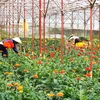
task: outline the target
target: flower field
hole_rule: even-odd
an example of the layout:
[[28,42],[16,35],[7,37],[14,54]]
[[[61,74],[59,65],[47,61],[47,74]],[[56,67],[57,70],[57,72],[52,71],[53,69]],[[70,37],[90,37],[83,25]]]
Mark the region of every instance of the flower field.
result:
[[[99,42],[95,42],[92,47],[92,50],[90,45],[85,47],[81,44],[77,44],[77,46],[75,47],[71,46],[69,47],[66,42],[65,45],[63,60],[63,64],[61,64],[60,53],[61,53],[60,48],[60,44],[59,46],[60,41],[56,39],[57,40],[51,40],[47,39],[46,42],[46,47],[43,51],[43,55],[41,58],[39,55],[39,41],[35,39],[34,48],[34,53],[31,49],[31,43],[30,39],[25,40],[27,41],[23,41],[23,43],[19,48],[20,52],[20,56],[16,55],[12,50],[8,50],[9,54],[9,58],[4,58],[0,57],[0,100],[100,100],[100,46]],[[91,72],[90,65],[90,58],[92,55],[92,74],[89,72]],[[26,46],[24,46],[24,43],[26,43]]]

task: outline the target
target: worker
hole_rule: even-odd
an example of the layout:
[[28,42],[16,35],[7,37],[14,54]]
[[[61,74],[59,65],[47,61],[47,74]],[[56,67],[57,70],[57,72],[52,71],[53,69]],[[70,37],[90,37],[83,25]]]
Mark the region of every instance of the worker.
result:
[[80,38],[77,36],[73,35],[69,37],[68,41],[70,42],[72,39],[74,41],[74,45],[79,42],[80,42]]
[[8,51],[6,50],[10,49],[13,49],[15,53],[17,53],[19,55],[21,54],[19,53],[17,48],[16,45],[17,44],[21,44],[22,43],[19,37],[14,37],[16,38],[6,39],[1,41],[0,44],[0,50],[2,53],[2,57],[6,57],[7,59],[8,55]]

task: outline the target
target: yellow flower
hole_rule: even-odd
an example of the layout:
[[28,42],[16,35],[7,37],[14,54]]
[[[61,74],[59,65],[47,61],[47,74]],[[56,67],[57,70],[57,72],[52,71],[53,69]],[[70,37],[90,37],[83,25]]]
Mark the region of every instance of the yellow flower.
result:
[[6,72],[3,74],[8,75],[12,75],[14,73],[10,72]]
[[19,87],[20,85],[18,83],[14,83],[14,87],[15,86]]
[[0,62],[1,65],[3,63],[1,62]]
[[26,43],[26,41],[22,41],[25,43]]
[[89,58],[87,57],[83,58],[86,60],[89,60]]
[[100,71],[100,68],[97,68],[98,71]]
[[58,97],[62,97],[64,94],[61,92],[60,92],[56,94]]
[[78,42],[77,44],[76,42],[76,47],[84,47],[86,44],[83,42]]
[[18,91],[21,93],[23,93],[23,90]]
[[10,72],[9,71],[9,75],[12,75],[14,73]]
[[46,95],[50,96],[48,97],[53,97],[54,95],[55,94],[51,93]]

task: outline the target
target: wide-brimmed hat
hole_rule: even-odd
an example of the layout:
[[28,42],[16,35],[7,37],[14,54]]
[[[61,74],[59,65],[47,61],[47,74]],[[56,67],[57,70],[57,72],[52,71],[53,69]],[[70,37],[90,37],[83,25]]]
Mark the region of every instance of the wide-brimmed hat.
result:
[[3,42],[0,42],[1,45],[3,45]]
[[21,44],[22,43],[19,37],[14,37],[16,38],[12,38],[13,40]]

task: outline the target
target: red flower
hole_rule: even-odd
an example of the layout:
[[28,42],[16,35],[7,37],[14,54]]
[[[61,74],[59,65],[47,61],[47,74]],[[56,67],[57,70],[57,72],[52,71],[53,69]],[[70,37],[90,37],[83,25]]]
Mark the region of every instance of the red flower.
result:
[[55,55],[53,51],[51,54],[50,52],[50,56],[52,59]]
[[85,69],[86,71],[90,71],[92,69],[90,67],[86,67]]
[[89,73],[87,73],[83,76],[90,77],[91,77],[91,74]]
[[78,52],[77,56],[81,56],[80,52],[79,54]]
[[38,64],[42,64],[42,61],[38,61]]
[[92,52],[92,54],[96,54],[96,52]]
[[65,74],[65,70],[61,70],[60,73],[61,74]]

